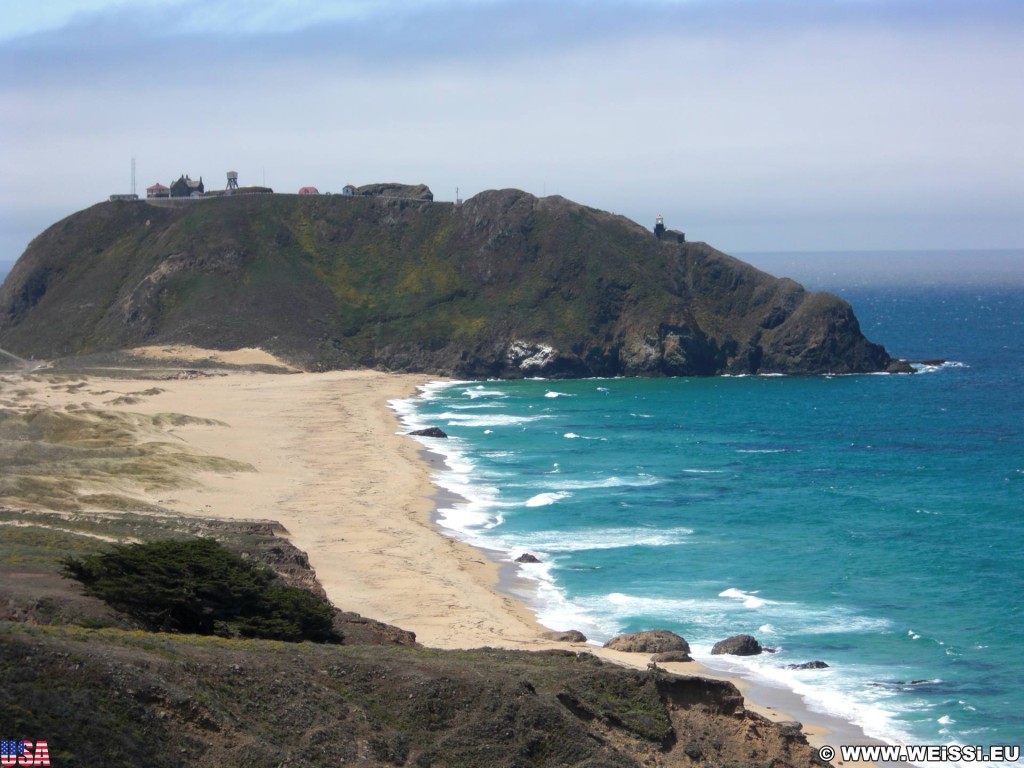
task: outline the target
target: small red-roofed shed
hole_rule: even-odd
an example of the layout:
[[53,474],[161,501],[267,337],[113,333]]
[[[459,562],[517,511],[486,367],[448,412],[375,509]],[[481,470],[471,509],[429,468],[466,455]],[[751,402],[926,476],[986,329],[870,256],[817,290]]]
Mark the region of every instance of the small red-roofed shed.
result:
[[299,189],[298,194],[303,195],[318,195],[319,193],[318,188],[311,186],[305,186]]

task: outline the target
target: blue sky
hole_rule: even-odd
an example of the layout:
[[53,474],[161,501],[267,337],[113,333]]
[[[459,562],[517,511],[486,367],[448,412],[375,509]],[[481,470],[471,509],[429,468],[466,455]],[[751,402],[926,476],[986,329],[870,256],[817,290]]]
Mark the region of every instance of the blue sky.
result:
[[1024,4],[1018,0],[624,0],[522,2],[507,0],[131,0],[5,0],[0,18],[0,260],[15,258],[45,225],[130,187],[131,157],[136,157],[138,188],[190,174],[220,188],[228,168],[239,171],[241,183],[265,183],[282,192],[313,184],[325,192],[377,181],[426,182],[440,200],[505,186],[567,197],[650,224],[660,212],[669,224],[727,251],[1024,248]]

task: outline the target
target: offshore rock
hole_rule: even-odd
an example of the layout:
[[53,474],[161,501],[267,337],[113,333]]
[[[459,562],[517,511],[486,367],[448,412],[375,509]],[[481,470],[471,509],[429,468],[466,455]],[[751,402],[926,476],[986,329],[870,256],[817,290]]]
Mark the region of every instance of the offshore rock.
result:
[[537,564],[542,562],[535,556],[529,553],[522,553],[519,557],[515,558],[515,563]]
[[726,655],[749,656],[761,654],[763,650],[760,644],[753,636],[745,634],[740,634],[715,643],[711,652],[714,655]]
[[423,429],[417,430],[407,433],[412,436],[421,436],[437,438],[448,438],[448,435],[444,431],[437,427],[431,427]]
[[818,660],[808,662],[796,664],[790,664],[786,666],[787,669],[798,670],[826,669],[830,667],[826,662]]

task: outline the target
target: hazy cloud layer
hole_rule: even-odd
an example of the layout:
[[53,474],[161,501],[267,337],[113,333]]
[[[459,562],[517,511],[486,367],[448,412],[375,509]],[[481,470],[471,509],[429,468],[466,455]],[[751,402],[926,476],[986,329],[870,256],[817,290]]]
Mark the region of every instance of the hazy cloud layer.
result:
[[671,225],[727,250],[1024,247],[1024,105],[1019,82],[1024,66],[1024,4],[1017,2],[877,2],[873,0],[550,2],[420,0],[416,2],[250,2],[137,0],[133,2],[97,2],[48,3],[45,17],[17,3],[0,35],[0,156],[7,171],[0,185],[0,257],[16,255],[41,227],[130,185],[130,157],[137,156],[139,189],[188,173],[220,187],[229,168],[239,171],[243,183],[266,183],[283,192],[308,184],[333,192],[349,182],[400,181],[429,183],[439,200],[497,187],[519,187],[538,195],[556,193],[648,223],[660,212]]

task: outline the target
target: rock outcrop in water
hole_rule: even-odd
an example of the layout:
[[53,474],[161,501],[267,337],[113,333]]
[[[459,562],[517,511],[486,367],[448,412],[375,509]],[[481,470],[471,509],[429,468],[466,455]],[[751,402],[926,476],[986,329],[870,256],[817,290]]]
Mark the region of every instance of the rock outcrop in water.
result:
[[459,205],[431,202],[426,188],[385,186],[366,197],[273,195],[228,197],[157,208],[144,202],[101,203],[53,225],[33,241],[0,288],[0,346],[24,357],[50,358],[121,349],[144,344],[185,343],[218,350],[258,346],[307,369],[362,367],[433,373],[467,378],[857,372],[884,370],[894,363],[883,348],[864,339],[850,305],[834,295],[807,292],[791,279],[776,279],[705,244],[668,242],[630,220],[555,197],[538,198],[517,190],[486,191]]
[[726,655],[749,656],[761,654],[764,650],[758,641],[753,636],[746,634],[740,634],[715,643],[711,652],[714,655]]

